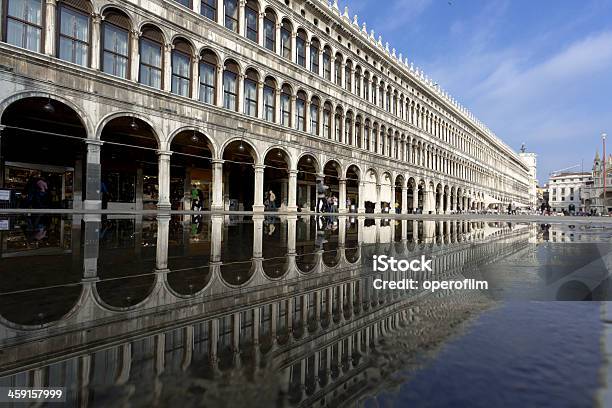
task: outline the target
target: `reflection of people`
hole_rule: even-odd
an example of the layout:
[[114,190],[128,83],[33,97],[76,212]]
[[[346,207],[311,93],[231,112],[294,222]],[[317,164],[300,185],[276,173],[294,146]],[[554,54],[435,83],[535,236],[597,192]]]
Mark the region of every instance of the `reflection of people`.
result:
[[108,190],[106,184],[104,180],[102,180],[101,183],[100,189],[102,204],[102,209],[107,209],[108,205],[109,198],[108,195]]
[[320,213],[321,212],[325,212],[327,203],[326,198],[326,192],[328,188],[328,187],[323,184],[322,180],[317,180],[316,188],[317,194],[317,200],[316,211]]

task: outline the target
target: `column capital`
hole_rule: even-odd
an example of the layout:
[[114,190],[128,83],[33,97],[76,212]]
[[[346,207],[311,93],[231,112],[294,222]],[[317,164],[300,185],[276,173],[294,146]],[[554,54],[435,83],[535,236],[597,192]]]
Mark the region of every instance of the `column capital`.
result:
[[92,23],[95,24],[102,24],[100,23],[104,20],[104,16],[98,13],[93,12],[91,13]]
[[[139,38],[142,34],[141,30],[133,29],[129,31],[131,32],[130,33],[133,38]],[[56,0],[52,0],[50,1],[54,1]],[[46,0],[48,1],[50,0]]]
[[46,4],[56,6],[57,2],[56,0],[46,0],[45,4],[46,2]]

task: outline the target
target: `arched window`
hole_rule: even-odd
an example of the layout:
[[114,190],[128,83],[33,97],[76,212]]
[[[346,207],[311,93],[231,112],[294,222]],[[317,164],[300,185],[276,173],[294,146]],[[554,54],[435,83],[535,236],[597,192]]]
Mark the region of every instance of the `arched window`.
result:
[[104,15],[102,34],[103,53],[102,64],[102,71],[109,74],[123,78],[127,78],[129,62],[129,36],[130,22],[127,16],[120,12],[110,11]]
[[76,1],[61,1],[59,7],[59,31],[58,56],[60,59],[84,66],[89,66],[90,22],[91,8],[83,5]]
[[310,110],[310,130],[311,134],[319,136],[319,118],[320,102],[317,97],[313,97],[311,101]]
[[274,52],[276,49],[276,17],[274,13],[268,10],[265,14],[264,21],[264,44],[265,48]]
[[306,94],[302,91],[297,92],[296,105],[296,130],[306,131],[305,125],[306,125],[305,119],[306,109]]
[[319,68],[320,70],[319,61],[319,54],[320,44],[318,40],[316,39],[312,39],[310,47],[310,71],[317,74],[317,75],[320,73]]
[[361,67],[357,66],[356,68],[355,79],[355,93],[357,96],[361,96],[361,80],[360,82],[361,76]]
[[[41,0],[7,0],[6,13],[6,26],[3,27],[6,31],[4,38],[7,43],[36,52],[42,52],[43,12],[43,4]],[[85,35],[89,31],[87,27]],[[88,39],[88,35],[83,36]],[[84,25],[88,27],[88,23]]]
[[297,64],[301,66],[306,68],[306,35],[305,30],[299,29],[297,33],[296,42],[296,60]]
[[382,107],[385,99],[385,86],[383,81],[382,80],[379,84],[379,102],[381,107]]
[[257,86],[259,79],[259,77],[256,71],[252,69],[248,69],[246,73],[244,81],[244,113],[249,116],[257,117]]
[[287,85],[283,85],[281,93],[281,125],[288,127],[290,126],[291,110],[291,97],[292,93],[291,88]]
[[341,54],[337,53],[335,59],[334,63],[335,77],[335,84],[339,86],[342,86],[342,64],[343,58]]
[[364,148],[369,151],[371,148],[371,136],[370,121],[366,119],[364,127]]
[[225,20],[224,24],[226,28],[230,29],[231,31],[238,32],[238,0],[224,0]]
[[190,96],[191,67],[191,56],[192,54],[191,47],[185,40],[177,40],[174,44],[174,48],[172,51],[172,71],[171,92],[181,96]]
[[329,139],[333,138],[332,137],[331,130],[331,108],[332,110],[331,103],[327,102],[324,104],[323,117],[323,130],[324,134],[323,136],[328,138]]
[[292,26],[288,21],[284,20],[281,27],[281,48],[282,56],[287,59],[291,60],[292,54],[291,44],[291,40]]
[[215,54],[209,50],[204,50],[202,53],[199,67],[200,89],[199,100],[205,103],[216,105],[216,75],[218,62]]
[[370,92],[370,88],[369,84],[370,76],[369,72],[366,71],[364,74],[363,87],[363,98],[367,100],[368,98],[369,100]]
[[239,72],[238,64],[231,60],[227,60],[224,67],[223,78],[223,83],[224,105],[225,108],[234,111],[238,111],[238,85],[237,81]]
[[378,153],[385,155],[386,153],[386,136],[385,127],[381,126],[380,130],[379,141],[380,145],[379,146]]
[[161,31],[155,27],[146,25],[142,29],[142,33],[139,42],[140,51],[139,66],[139,83],[156,88],[161,90],[162,84],[162,74],[163,60],[162,45],[164,41]]
[[393,155],[395,159],[399,159],[399,138],[397,134],[393,138],[393,145],[394,151]]
[[345,68],[345,89],[349,91],[350,93],[352,90],[352,80],[351,75],[353,67],[351,60],[347,60]]
[[247,0],[245,7],[245,17],[246,37],[252,41],[256,43],[258,42],[258,5],[255,0]]
[[324,79],[331,81],[331,52],[330,48],[326,46],[324,49],[323,56],[323,75]]
[[217,0],[201,0],[201,7],[200,14],[211,20],[216,21],[217,19]]
[[386,97],[386,109],[390,114],[392,111],[392,93],[390,85],[388,88],[387,86]]
[[271,78],[267,78],[264,84],[264,104],[265,120],[271,122],[275,122],[276,102],[275,94],[276,90],[276,82]]

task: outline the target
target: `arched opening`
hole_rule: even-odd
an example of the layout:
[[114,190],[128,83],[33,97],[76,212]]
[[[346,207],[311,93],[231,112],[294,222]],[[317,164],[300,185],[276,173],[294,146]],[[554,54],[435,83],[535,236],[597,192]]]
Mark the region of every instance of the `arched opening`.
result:
[[391,176],[389,173],[383,173],[380,185],[380,195],[379,199],[380,201],[381,211],[385,213],[390,213],[391,209],[394,204],[394,189]]
[[254,189],[255,179],[254,166],[256,155],[253,147],[243,140],[237,140],[228,144],[225,148],[223,154],[223,192],[224,206],[227,210],[242,211],[252,211],[254,202]]
[[101,47],[102,51],[101,68],[103,72],[122,78],[127,78],[129,74],[130,61],[129,60],[131,44],[130,38],[131,22],[128,16],[122,11],[112,8],[107,8],[103,14],[102,33],[101,37],[102,41]]
[[339,199],[339,184],[340,172],[341,166],[335,161],[331,160],[325,165],[324,170],[324,184],[327,188],[326,194],[328,203],[332,203],[330,210],[330,212],[337,212],[338,206],[337,204]]
[[[304,29],[297,29],[296,42],[296,63],[302,67],[306,68],[306,53],[311,51],[306,49],[306,44],[308,37]],[[317,68],[318,66],[318,58],[317,60]],[[312,60],[311,63],[312,65]]]
[[0,161],[0,188],[11,190],[11,206],[19,208],[80,208],[84,192],[86,150],[84,141],[88,134],[79,116],[71,107],[50,98],[32,97],[18,100],[9,105],[2,115],[1,122],[4,127],[0,141],[2,157]]
[[264,84],[264,119],[269,122],[276,122],[276,100],[277,84],[275,79],[271,77],[266,77]]
[[170,173],[170,193],[171,209],[176,210],[210,210],[212,201],[212,164],[213,150],[212,145],[208,138],[201,132],[192,129],[182,131],[175,135],[169,147],[172,151]]
[[[321,47],[320,42],[317,38],[312,38],[310,44],[310,68],[309,66],[310,71],[318,75],[320,74],[320,68],[319,55]],[[298,31],[298,35],[299,35],[301,31]]]
[[269,50],[275,52],[276,50],[276,22],[277,20],[276,15],[272,9],[266,9],[264,20],[264,46]]
[[259,74],[253,69],[247,69],[246,74],[244,80],[244,88],[243,92],[244,98],[244,113],[249,116],[254,117],[258,117],[258,95],[257,88],[259,80]]
[[[57,42],[57,55],[60,59],[74,63],[83,66],[89,66],[90,62],[91,46],[91,41],[99,41],[91,38],[91,18],[93,11],[93,7],[89,1],[63,0],[58,3],[57,17],[58,16],[57,28],[59,32]],[[39,43],[42,37],[38,37],[38,41],[29,41],[25,48],[32,49],[29,45]],[[44,16],[44,12],[39,14]],[[30,39],[31,35],[26,37]]]
[[332,129],[331,125],[332,117],[332,106],[330,102],[325,102],[323,112],[322,118],[323,122],[323,134],[322,136],[329,139],[332,139]]
[[355,213],[358,211],[359,199],[359,194],[360,172],[358,166],[352,165],[347,168],[346,174],[346,195],[347,203],[346,207],[348,212]]
[[309,116],[310,120],[310,133],[317,136],[320,136],[320,131],[319,127],[320,119],[320,99],[314,95],[311,100]]
[[437,184],[435,188],[435,213],[440,214],[444,213],[443,212],[443,187],[441,184]]
[[158,146],[158,138],[149,124],[132,116],[122,116],[110,120],[104,127],[101,134],[101,139],[104,143],[101,153],[102,181],[102,207],[115,210],[132,209],[155,209],[159,199],[158,166],[157,150]]
[[418,184],[418,202],[417,200],[418,206],[417,205],[418,210],[418,213],[423,213],[425,200],[425,182],[421,179]]
[[283,19],[281,27],[281,54],[285,59],[292,60],[292,54],[291,37],[293,30],[292,25],[288,19]]
[[307,154],[301,157],[297,166],[297,192],[296,196],[298,208],[302,211],[314,211],[316,204],[316,175],[319,174],[319,168],[316,159],[312,156]]
[[147,23],[141,30],[142,33],[140,37],[139,79],[139,83],[158,89],[162,89],[163,77],[163,54],[164,38],[162,32],[156,27]]
[[258,24],[259,18],[259,6],[257,0],[247,0],[245,7],[245,33],[247,38],[253,42],[258,43],[258,34],[259,28]]
[[225,108],[234,111],[238,111],[238,76],[240,73],[240,69],[237,63],[232,60],[227,60],[224,65],[223,78],[223,103]]
[[415,194],[418,200],[418,192],[416,189],[416,182],[414,178],[409,178],[407,184],[408,189],[407,190],[407,203],[408,213],[414,213],[417,207],[415,204]]
[[341,65],[342,67],[343,58],[342,54],[338,53],[336,53],[335,57],[334,66],[335,78],[334,80],[336,85],[341,86],[342,86],[342,72]]
[[331,49],[328,45],[324,47],[323,56],[323,76],[325,80],[331,81]]
[[281,107],[281,125],[286,126],[284,127],[289,127],[291,123],[291,113],[292,115],[291,106],[291,97],[293,93],[291,86],[287,84],[284,84],[281,89],[280,101]]
[[301,131],[306,131],[306,101],[307,97],[305,92],[301,90],[297,92],[296,99],[296,105],[295,128]]
[[289,160],[285,151],[278,148],[273,148],[266,155],[264,162],[265,167],[264,172],[264,205],[266,211],[275,211],[280,208],[284,212],[288,204],[288,189],[289,167]]
[[191,97],[191,67],[193,56],[193,50],[190,44],[187,40],[178,37],[173,43],[173,47],[171,57],[171,92],[178,95],[187,97]]
[[373,169],[369,169],[366,173],[364,181],[365,182],[364,191],[364,198],[366,213],[374,213],[376,205],[378,198],[377,187],[378,181],[378,177],[376,173]]
[[398,214],[401,213],[401,209],[405,206],[404,205],[402,194],[402,190],[405,182],[403,176],[399,175],[395,178],[394,191],[394,212]]

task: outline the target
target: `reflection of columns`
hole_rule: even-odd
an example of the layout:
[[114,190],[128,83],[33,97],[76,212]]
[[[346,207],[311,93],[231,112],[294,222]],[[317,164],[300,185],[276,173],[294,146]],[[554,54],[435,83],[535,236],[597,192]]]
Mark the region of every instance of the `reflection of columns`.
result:
[[88,139],[84,141],[87,145],[86,172],[86,192],[84,206],[85,209],[101,209],[101,196],[100,192],[101,184],[101,173],[100,154],[102,143],[101,141]]
[[347,212],[346,201],[346,179],[340,177],[339,182],[339,207],[338,209],[339,213],[345,213]]
[[359,187],[358,196],[358,210],[357,210],[359,214],[365,213],[365,182],[361,181],[359,183],[358,189]]
[[223,182],[222,178],[223,172],[223,160],[213,160],[212,163],[212,198],[211,211],[224,210],[223,197]]
[[381,212],[381,205],[380,201],[381,197],[380,198],[381,185],[377,183],[376,186],[376,197],[374,213],[378,214],[379,213]]
[[160,215],[157,219],[157,231],[156,254],[156,269],[163,270],[168,268],[168,247],[169,231],[170,215]]
[[56,11],[57,5],[56,0],[46,0],[45,16],[45,20],[44,53],[51,56],[55,56],[55,49],[56,29],[57,31],[56,22],[57,20],[56,15]]
[[118,374],[115,382],[118,385],[125,385],[128,381],[131,368],[132,353],[131,352],[131,343],[126,343],[120,346],[119,346],[120,362],[120,366]]
[[406,186],[402,186],[401,191],[401,212],[402,214],[406,214],[408,211],[407,212],[408,207],[407,198],[407,193],[408,189]]
[[216,215],[211,217],[211,255],[211,262],[216,262],[220,261],[221,257],[222,232],[223,224],[223,217],[219,215]]
[[295,254],[296,250],[296,230],[297,218],[294,214],[293,216],[288,216],[287,221],[287,253],[290,255]]
[[297,180],[298,170],[289,170],[289,178],[288,187],[289,191],[288,193],[288,197],[287,212],[296,212],[297,210],[296,198],[297,192]]
[[252,219],[253,225],[253,258],[262,258],[262,250],[263,228],[263,223],[264,219],[263,215],[254,215]]
[[254,197],[253,212],[260,212],[264,211],[263,198],[264,193],[263,189],[264,177],[264,165],[254,165],[255,173],[255,180]]
[[97,277],[97,269],[99,253],[99,243],[100,215],[95,216],[85,215],[84,220],[84,231],[85,235],[83,243],[83,278],[88,279],[93,279]]
[[158,209],[171,209],[170,198],[170,157],[173,152],[167,151],[158,151],[158,190],[159,188],[158,204],[157,205]]

